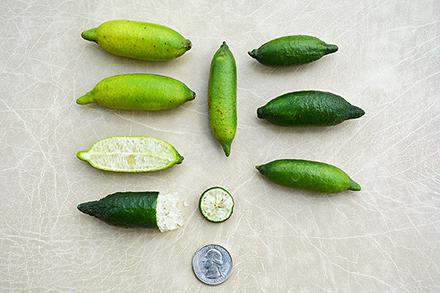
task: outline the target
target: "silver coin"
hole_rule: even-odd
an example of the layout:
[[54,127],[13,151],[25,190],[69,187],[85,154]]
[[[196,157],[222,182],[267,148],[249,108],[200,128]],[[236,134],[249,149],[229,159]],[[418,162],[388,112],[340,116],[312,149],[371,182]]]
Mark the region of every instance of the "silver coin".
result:
[[202,282],[208,285],[218,285],[224,282],[228,279],[231,274],[233,265],[232,258],[229,252],[223,247],[219,245],[215,244],[208,244],[197,250],[193,257],[192,261],[192,265],[193,271],[196,277]]

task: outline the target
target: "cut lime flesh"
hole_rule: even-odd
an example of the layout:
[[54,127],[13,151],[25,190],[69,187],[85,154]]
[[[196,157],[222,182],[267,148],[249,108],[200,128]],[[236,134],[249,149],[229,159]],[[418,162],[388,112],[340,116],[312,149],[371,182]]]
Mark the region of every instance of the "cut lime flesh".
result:
[[82,160],[87,162],[95,168],[115,172],[149,172],[167,169],[174,165],[182,162],[183,158],[172,145],[162,140],[146,136],[134,136],[130,137],[124,136],[118,137],[111,137],[103,139],[97,142],[87,151],[81,151],[77,153],[77,157]]
[[183,216],[181,211],[178,206],[178,199],[176,194],[172,194],[162,195],[160,193],[157,199],[156,214],[157,226],[161,232],[171,231],[180,228],[183,224]]
[[233,212],[234,202],[232,195],[226,190],[220,187],[212,187],[204,192],[200,198],[199,205],[199,209],[205,219],[212,222],[218,223],[223,222],[230,218]]

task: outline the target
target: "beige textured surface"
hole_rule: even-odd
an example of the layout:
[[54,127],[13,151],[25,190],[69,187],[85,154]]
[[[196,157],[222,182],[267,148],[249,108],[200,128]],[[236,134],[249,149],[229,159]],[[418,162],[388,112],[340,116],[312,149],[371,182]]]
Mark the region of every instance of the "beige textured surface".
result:
[[[6,292],[213,292],[440,292],[440,149],[439,145],[440,107],[440,2],[436,0],[418,1],[289,1],[69,1],[1,0],[0,5],[0,154],[2,161],[0,168],[0,289]],[[159,113],[113,111],[91,106],[78,106],[73,102],[105,76],[133,72],[145,72],[165,74],[182,80],[198,93],[198,97],[177,110]],[[158,190],[162,192],[177,192],[186,202],[186,227],[176,232],[162,234],[152,231],[128,230],[111,227],[76,211],[78,203],[123,190]],[[167,24],[193,40],[193,49],[177,60],[165,63],[149,63],[114,57],[80,38],[80,32],[106,20],[119,18],[142,20]],[[184,163],[165,172],[148,175],[112,174],[99,171],[76,159],[74,153],[109,135],[149,135],[164,139],[175,145],[185,158]],[[330,128],[289,129],[272,126],[256,119],[255,110],[271,98],[286,92],[301,89],[321,89],[338,93],[367,111],[365,117]],[[239,127],[230,158],[225,159],[219,146],[210,136],[207,117],[207,81],[211,57],[223,39],[228,42],[237,59],[239,79],[238,101]],[[254,166],[277,158],[306,158],[332,163],[344,169],[364,187],[361,193],[350,192],[330,197],[287,189],[268,183],[255,171]],[[271,69],[260,66],[245,53],[273,37],[298,33],[315,35],[340,47],[338,52],[310,65],[285,69]],[[234,273],[228,282],[215,289],[202,285],[193,276],[190,265],[193,252],[206,243],[219,243],[229,249],[235,261]],[[236,209],[232,218],[219,226],[202,220],[196,206],[200,192],[213,185],[223,185],[235,195]]]

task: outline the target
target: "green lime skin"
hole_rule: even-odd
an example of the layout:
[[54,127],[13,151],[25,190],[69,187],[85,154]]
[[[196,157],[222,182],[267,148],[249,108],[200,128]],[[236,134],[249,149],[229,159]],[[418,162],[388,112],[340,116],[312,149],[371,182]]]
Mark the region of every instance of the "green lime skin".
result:
[[85,31],[80,35],[86,40],[96,42],[101,48],[110,53],[116,55],[140,60],[155,61],[172,60],[182,55],[191,48],[191,41],[184,38],[181,34],[170,28],[162,25],[137,21],[123,20],[114,20],[102,23],[100,26]]
[[290,36],[286,36],[274,39],[264,44],[259,48],[248,52],[251,57],[256,59],[260,63],[264,65],[277,67],[278,66],[300,65],[316,61],[325,55],[333,53],[337,51],[338,47],[332,44],[328,44],[313,36],[301,35],[294,35]]
[[352,105],[340,96],[327,92],[307,90],[309,91],[302,91],[287,93],[270,101],[265,105],[257,109],[257,117],[268,121],[274,124],[282,126],[327,126],[336,125],[346,120],[358,118],[365,114],[364,110],[358,107]]
[[345,172],[338,168],[329,164],[313,161],[290,159],[284,159],[282,160],[276,160],[266,164],[262,165],[256,167],[259,172],[273,182],[277,184],[289,187],[326,193],[338,193],[346,190],[359,191],[361,190],[361,186],[350,178]]
[[133,227],[150,228],[158,228],[156,218],[156,207],[158,192],[116,192],[118,193],[111,194],[97,201],[86,202],[78,205],[77,208],[82,212],[91,216],[93,216],[111,225],[129,228]]
[[126,74],[122,75],[118,75],[106,78],[101,81],[89,92],[76,100],[77,104],[82,105],[92,103],[96,103],[104,107],[115,109],[128,110],[148,110],[152,111],[173,109],[195,98],[196,94],[183,83],[175,79],[165,76],[150,74]]
[[236,101],[237,89],[237,72],[235,58],[227,45],[224,41],[223,43],[214,55],[211,63],[208,93],[208,102],[210,126],[212,134],[221,145],[227,158],[230,155],[231,145],[236,133],[237,123]]

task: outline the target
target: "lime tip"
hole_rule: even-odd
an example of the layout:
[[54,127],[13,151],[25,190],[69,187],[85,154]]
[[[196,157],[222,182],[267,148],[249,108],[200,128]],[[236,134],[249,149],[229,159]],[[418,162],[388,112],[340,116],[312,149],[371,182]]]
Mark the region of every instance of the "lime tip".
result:
[[86,203],[81,203],[77,205],[77,209],[82,212],[85,213],[86,213],[85,204]]
[[231,150],[231,144],[225,144],[223,145],[222,146],[223,150],[225,155],[227,156],[225,157],[229,157]]
[[76,100],[76,103],[79,105],[83,105],[91,103],[95,102],[94,101],[93,94],[92,96],[91,92],[88,92],[88,93],[80,97]]
[[178,158],[176,162],[176,164],[181,164],[183,162],[184,158],[183,156],[177,153],[178,157]]
[[192,42],[188,39],[186,39],[186,44],[187,42],[186,47],[186,49],[189,50],[192,48]]
[[256,55],[257,49],[253,49],[252,51],[248,51],[249,56],[253,57],[251,58],[256,58]]
[[87,151],[80,151],[76,153],[76,157],[80,160],[85,161],[87,161]]
[[96,209],[97,201],[93,201],[89,202],[84,202],[77,205],[77,209],[82,212],[82,213],[87,214],[91,216],[95,216],[96,214]]
[[264,107],[261,107],[257,109],[257,117],[261,119],[265,118],[263,117]]
[[350,185],[349,190],[356,191],[361,191],[361,187],[360,184],[359,184],[353,180],[351,178],[350,180]]
[[82,38],[89,41],[97,42],[97,33],[95,28],[93,28],[82,32],[81,35]]
[[349,119],[353,119],[363,117],[361,116],[365,115],[365,111],[362,109],[356,106],[351,105],[349,112]]
[[335,52],[338,51],[338,46],[333,44],[327,44],[326,47],[326,54],[330,54]]
[[189,100],[194,100],[196,97],[196,93],[195,92],[191,90],[191,98],[190,96]]
[[229,48],[226,42],[227,41],[223,41],[221,46],[219,47],[222,48]]

